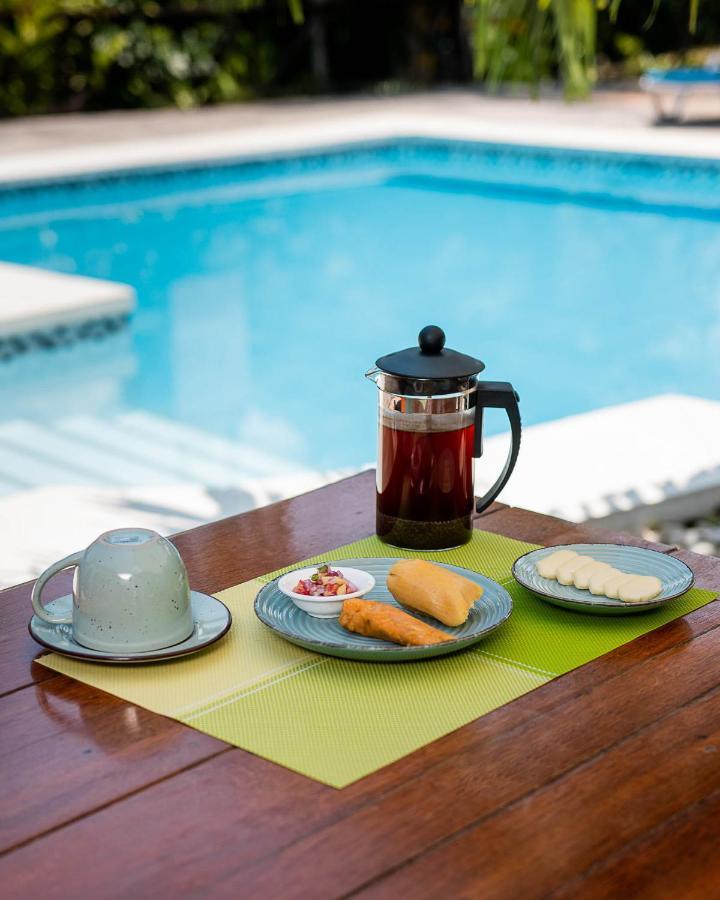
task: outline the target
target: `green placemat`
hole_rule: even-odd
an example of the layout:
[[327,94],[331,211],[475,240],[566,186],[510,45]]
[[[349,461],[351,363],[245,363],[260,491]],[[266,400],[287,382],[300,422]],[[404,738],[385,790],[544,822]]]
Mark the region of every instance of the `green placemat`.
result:
[[[447,657],[403,664],[357,663],[313,654],[284,641],[256,620],[252,603],[259,588],[288,567],[217,594],[233,611],[234,626],[222,642],[200,655],[162,664],[129,667],[92,665],[51,654],[39,659],[42,664],[335,787],[347,785],[562,674],[709,602],[715,594],[696,588],[660,609],[630,617],[599,617],[566,611],[543,603],[515,582],[510,573],[514,559],[536,546],[478,530],[469,544],[433,558],[479,571],[504,584],[514,598],[514,613],[506,624],[473,649]],[[396,550],[371,537],[314,557],[311,561],[383,556],[428,557],[424,554]]]

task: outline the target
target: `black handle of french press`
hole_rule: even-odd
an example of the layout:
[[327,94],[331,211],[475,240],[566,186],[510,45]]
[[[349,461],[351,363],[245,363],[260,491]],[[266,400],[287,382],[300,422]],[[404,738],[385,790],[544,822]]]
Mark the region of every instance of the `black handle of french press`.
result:
[[483,408],[505,408],[511,427],[511,447],[503,469],[499,477],[484,496],[476,500],[476,512],[481,512],[493,502],[507,482],[515,466],[519,453],[521,438],[521,421],[518,403],[519,398],[512,385],[506,382],[479,382],[477,386],[476,401],[475,437],[474,456],[479,457],[482,453]]

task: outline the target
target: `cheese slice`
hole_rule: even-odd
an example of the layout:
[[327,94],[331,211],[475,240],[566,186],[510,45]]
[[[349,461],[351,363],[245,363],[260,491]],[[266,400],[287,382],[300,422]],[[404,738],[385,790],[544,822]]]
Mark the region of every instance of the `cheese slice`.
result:
[[536,565],[536,570],[541,577],[552,579],[555,578],[559,567],[566,562],[579,555],[575,551],[562,549],[542,558]]
[[633,575],[631,579],[621,584],[618,591],[618,598],[624,602],[631,603],[645,602],[653,599],[662,591],[662,581],[656,577],[652,576]]
[[582,590],[589,590],[594,596],[604,596],[610,599],[619,599],[627,603],[642,603],[653,599],[662,591],[662,581],[656,577],[623,572],[606,563],[568,549],[559,549],[542,558],[536,565],[536,570],[541,577],[555,580],[564,585],[572,585]]
[[604,572],[610,574],[616,571],[610,564],[594,560],[592,562],[582,566],[581,568],[575,570],[573,577],[573,583],[576,588],[588,590],[591,578]]
[[610,599],[618,599],[619,595],[619,591],[622,585],[634,577],[633,575],[629,573],[620,572],[616,575],[612,575],[605,583],[604,588],[604,595]]
[[593,574],[590,579],[588,587],[589,591],[594,595],[605,595],[605,586],[608,581],[621,573],[612,566],[610,568]]
[[556,578],[559,583],[565,585],[569,585],[573,583],[574,573],[593,561],[591,557],[583,555],[579,555],[560,565],[557,571]]

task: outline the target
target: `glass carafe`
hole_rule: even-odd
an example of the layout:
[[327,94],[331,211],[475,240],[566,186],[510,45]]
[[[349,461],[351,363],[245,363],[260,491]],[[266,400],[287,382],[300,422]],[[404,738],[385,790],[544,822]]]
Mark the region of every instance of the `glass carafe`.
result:
[[[516,393],[510,384],[502,382],[480,382],[476,376],[484,366],[480,361],[444,348],[444,335],[440,328],[429,326],[420,333],[419,347],[382,357],[367,375],[379,388],[376,531],[382,540],[395,546],[420,550],[440,550],[462,545],[471,539],[473,513],[487,507],[496,497],[508,479],[517,459],[520,439],[520,419]],[[512,447],[503,472],[488,493],[476,503],[474,493],[473,460],[482,453],[482,410],[487,407],[501,407],[507,409],[512,431]]]

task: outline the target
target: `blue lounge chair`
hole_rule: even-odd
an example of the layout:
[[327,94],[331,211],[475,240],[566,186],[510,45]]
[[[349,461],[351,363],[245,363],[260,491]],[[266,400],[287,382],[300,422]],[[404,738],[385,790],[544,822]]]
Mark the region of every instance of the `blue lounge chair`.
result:
[[[683,113],[685,98],[692,93],[720,93],[720,65],[714,63],[704,68],[680,68],[672,70],[650,70],[640,78],[640,87],[650,94],[654,102],[658,120],[680,119]],[[674,99],[670,113],[665,110],[663,100],[668,96]]]

